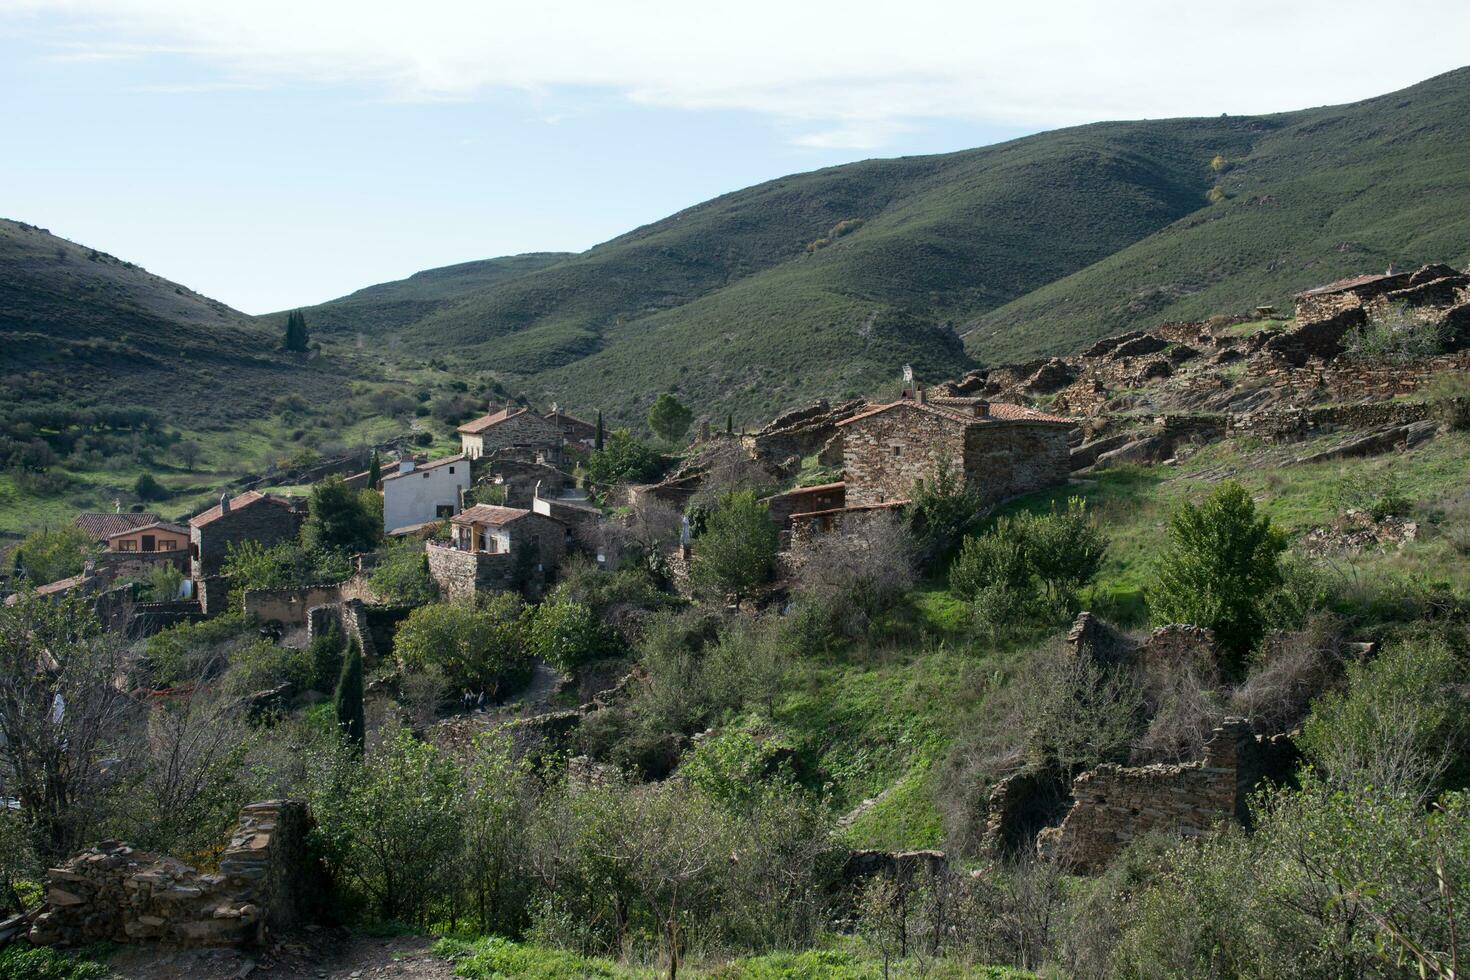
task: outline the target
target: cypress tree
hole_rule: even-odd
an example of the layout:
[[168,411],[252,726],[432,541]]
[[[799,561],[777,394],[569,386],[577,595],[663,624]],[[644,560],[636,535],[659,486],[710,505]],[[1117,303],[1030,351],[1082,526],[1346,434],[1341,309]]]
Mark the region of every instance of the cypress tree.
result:
[[355,748],[358,753],[362,752],[365,736],[365,722],[363,700],[363,666],[361,652],[356,641],[350,643],[334,695],[334,706],[339,728]]
[[733,435],[733,414],[727,414],[726,435]]
[[603,415],[601,410],[599,410],[597,416],[594,443],[594,450],[601,451],[604,447],[604,430]]
[[306,352],[308,348],[309,335],[302,312],[298,310],[291,312],[288,316],[285,333],[284,348],[289,351],[298,352]]
[[367,485],[369,489],[379,489],[381,480],[381,469],[378,451],[374,449],[371,456],[368,474]]

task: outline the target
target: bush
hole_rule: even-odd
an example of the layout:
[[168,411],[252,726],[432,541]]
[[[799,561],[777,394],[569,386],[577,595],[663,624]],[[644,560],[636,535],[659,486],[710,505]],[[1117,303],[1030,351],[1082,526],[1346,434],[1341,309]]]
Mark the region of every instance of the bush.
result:
[[904,516],[918,543],[920,559],[925,564],[945,561],[965,534],[980,516],[982,510],[979,496],[967,487],[948,465],[941,465],[932,480],[919,482],[915,487],[910,502],[904,509]]
[[1466,755],[1470,750],[1470,699],[1466,693],[1470,668],[1442,639],[1428,637],[1393,644],[1372,661],[1348,665],[1346,691],[1331,692],[1318,700],[1302,731],[1301,746],[1333,787],[1368,785],[1404,798],[1424,800],[1431,798],[1449,773],[1457,784],[1467,770]]
[[1357,357],[1409,362],[1431,357],[1444,352],[1448,339],[1447,330],[1443,319],[1427,319],[1416,315],[1410,306],[1399,304],[1369,318],[1367,322],[1356,328],[1343,339],[1349,355]]
[[728,494],[710,515],[706,529],[696,541],[691,578],[697,591],[708,597],[720,599],[732,597],[737,604],[754,589],[770,579],[775,570],[779,534],[769,516],[768,508],[759,502],[754,493],[747,490]]
[[98,551],[97,545],[89,535],[74,526],[68,525],[53,529],[44,529],[33,533],[23,539],[14,556],[16,567],[24,570],[25,579],[37,586],[73,576],[82,572],[86,559]]
[[634,483],[651,481],[657,477],[662,467],[661,461],[655,452],[636,440],[626,429],[619,429],[612,433],[602,449],[595,450],[589,455],[586,466],[587,479],[593,483],[604,486],[627,482]]
[[407,670],[414,671],[432,667],[441,671],[451,685],[473,691],[487,691],[494,697],[523,681],[529,676],[530,654],[520,599],[512,594],[504,593],[493,596],[480,608],[465,605],[437,603],[416,608],[399,627],[394,644],[396,655]]
[[134,493],[141,501],[159,501],[168,499],[171,494],[152,474],[145,472],[138,476],[134,484]]
[[527,617],[527,644],[530,652],[563,673],[572,673],[580,666],[614,654],[617,648],[609,631],[588,606],[563,598],[554,598],[529,611]]
[[302,543],[307,549],[352,554],[371,551],[382,538],[382,498],[377,492],[370,490],[354,490],[339,476],[331,475],[314,485],[308,498],[308,516],[302,528]]
[[799,539],[791,553],[801,599],[814,605],[836,635],[852,638],[862,636],[878,618],[901,601],[914,585],[917,545],[908,529],[892,514],[877,514],[863,520],[850,520],[840,529]]
[[966,538],[950,571],[951,591],[971,600],[983,590],[1000,586],[1018,592],[1040,592],[1055,605],[1070,608],[1075,604],[1078,592],[1096,576],[1107,550],[1107,540],[1087,512],[1084,500],[1070,497],[1066,510],[1043,515],[1024,513],[1013,518],[1001,517],[985,534]]
[[340,582],[352,575],[352,565],[346,556],[339,552],[307,548],[287,541],[268,548],[253,539],[229,545],[222,573],[230,578],[230,590],[237,593],[244,590],[293,588],[315,584]]
[[145,647],[146,658],[151,669],[151,683],[159,688],[177,686],[209,679],[222,672],[234,651],[253,643],[259,637],[237,611],[198,622],[181,622],[148,638]]
[[1154,584],[1146,598],[1157,623],[1184,623],[1211,628],[1229,658],[1227,665],[1236,670],[1265,630],[1264,599],[1282,584],[1280,557],[1287,545],[1285,537],[1266,516],[1257,517],[1255,505],[1246,490],[1235,482],[1224,483],[1199,505],[1185,502],[1169,521],[1170,547],[1158,564]]
[[34,947],[18,942],[0,950],[0,980],[106,980],[114,974],[105,964],[87,956],[86,951],[60,951],[47,947]]
[[388,545],[373,571],[371,581],[372,589],[388,602],[403,605],[422,605],[437,600],[439,589],[429,572],[427,555],[421,542],[406,541]]

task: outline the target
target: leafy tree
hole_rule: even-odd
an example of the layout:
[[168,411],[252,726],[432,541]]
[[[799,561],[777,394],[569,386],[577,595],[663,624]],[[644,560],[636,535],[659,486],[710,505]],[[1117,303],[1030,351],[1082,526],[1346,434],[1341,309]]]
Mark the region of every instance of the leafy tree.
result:
[[582,665],[610,655],[612,648],[610,633],[587,605],[564,598],[554,598],[535,608],[528,617],[528,639],[531,652],[562,672],[569,673]]
[[661,438],[670,444],[677,443],[687,431],[693,419],[693,413],[687,406],[683,405],[673,393],[667,392],[659,395],[649,410],[647,418],[651,429]]
[[737,604],[753,589],[769,580],[774,572],[778,545],[778,534],[767,507],[759,502],[754,492],[746,490],[728,494],[709,516],[707,527],[696,543],[691,577],[697,590],[710,597],[733,596]]
[[381,498],[373,491],[351,489],[339,475],[325,477],[313,487],[308,500],[308,517],[302,529],[302,540],[307,548],[353,554],[373,550],[382,536]]
[[309,343],[309,336],[304,317],[301,311],[293,311],[288,315],[283,344],[285,350],[295,352],[307,352]]
[[966,486],[950,466],[941,464],[931,480],[919,482],[914,488],[909,505],[904,508],[904,516],[918,541],[921,561],[932,562],[946,559],[982,512],[979,496]]
[[512,593],[493,595],[480,609],[470,605],[437,603],[416,608],[399,628],[394,645],[396,654],[408,670],[431,668],[440,670],[451,684],[472,690],[484,690],[494,695],[524,680],[529,671],[530,659],[521,600]]
[[178,443],[174,448],[174,452],[190,472],[194,470],[203,453],[202,447],[198,443],[191,440],[185,440]]
[[171,494],[151,473],[145,472],[138,476],[134,484],[134,493],[141,501],[158,501],[167,499]]
[[604,448],[593,451],[589,456],[587,467],[588,478],[594,483],[608,485],[624,482],[641,482],[653,479],[658,475],[661,467],[658,455],[648,447],[638,441],[625,429],[619,429],[613,432]]
[[54,529],[45,529],[32,533],[22,541],[15,555],[16,567],[24,571],[24,576],[32,585],[41,585],[79,574],[83,569],[86,559],[97,551],[97,546],[91,537],[78,528],[69,525]]
[[363,696],[363,665],[361,651],[356,643],[350,643],[336,685],[333,701],[338,727],[348,741],[361,753],[364,745],[365,731]]
[[987,589],[1002,587],[1012,590],[1041,593],[1054,607],[1072,609],[1078,592],[1095,577],[1107,552],[1107,539],[1088,514],[1084,500],[1070,497],[1065,510],[1042,514],[1023,513],[1012,517],[1000,517],[986,533],[965,538],[950,571],[951,591],[970,599]]
[[1287,544],[1284,534],[1265,516],[1257,516],[1254,503],[1245,489],[1233,481],[1224,483],[1199,505],[1186,501],[1169,521],[1170,548],[1158,563],[1154,585],[1147,598],[1155,620],[1162,623],[1179,622],[1210,628],[1237,665],[1264,632],[1263,600],[1283,583],[1279,559]]
[[371,579],[372,589],[389,602],[402,605],[421,605],[434,601],[438,595],[438,587],[429,571],[427,555],[422,545],[413,541],[405,541],[387,546],[374,570]]
[[371,456],[368,472],[367,483],[368,488],[374,490],[380,489],[381,483],[381,465],[378,451],[374,449]]

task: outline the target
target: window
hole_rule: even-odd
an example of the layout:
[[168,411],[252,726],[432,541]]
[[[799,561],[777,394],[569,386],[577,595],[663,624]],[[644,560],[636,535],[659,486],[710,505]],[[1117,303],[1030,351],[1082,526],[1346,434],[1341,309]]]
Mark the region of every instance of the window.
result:
[[452,517],[454,514],[454,505],[436,505],[435,512],[436,518],[443,519]]
[[894,457],[900,457],[902,454],[902,450],[901,446],[893,446],[892,448],[893,452],[892,453]]
[[118,546],[117,550],[121,551],[130,552],[137,550],[137,542],[130,540],[123,540],[118,542]]
[[448,471],[451,475],[455,473],[455,469],[453,465],[448,468]]

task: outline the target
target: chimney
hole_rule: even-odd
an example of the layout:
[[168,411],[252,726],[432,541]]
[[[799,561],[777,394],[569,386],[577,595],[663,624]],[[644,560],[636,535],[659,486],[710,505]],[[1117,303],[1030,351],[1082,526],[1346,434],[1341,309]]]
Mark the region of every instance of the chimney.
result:
[[921,386],[916,386],[914,390],[915,392],[915,402],[922,405],[926,403],[926,396],[925,389]]
[[400,458],[398,471],[400,474],[414,472],[416,465],[415,460],[411,457]]
[[973,403],[973,413],[975,417],[988,417],[990,413],[990,405],[987,399],[976,399]]
[[219,505],[221,515],[228,513],[230,510],[230,500],[227,492],[222,492]]

